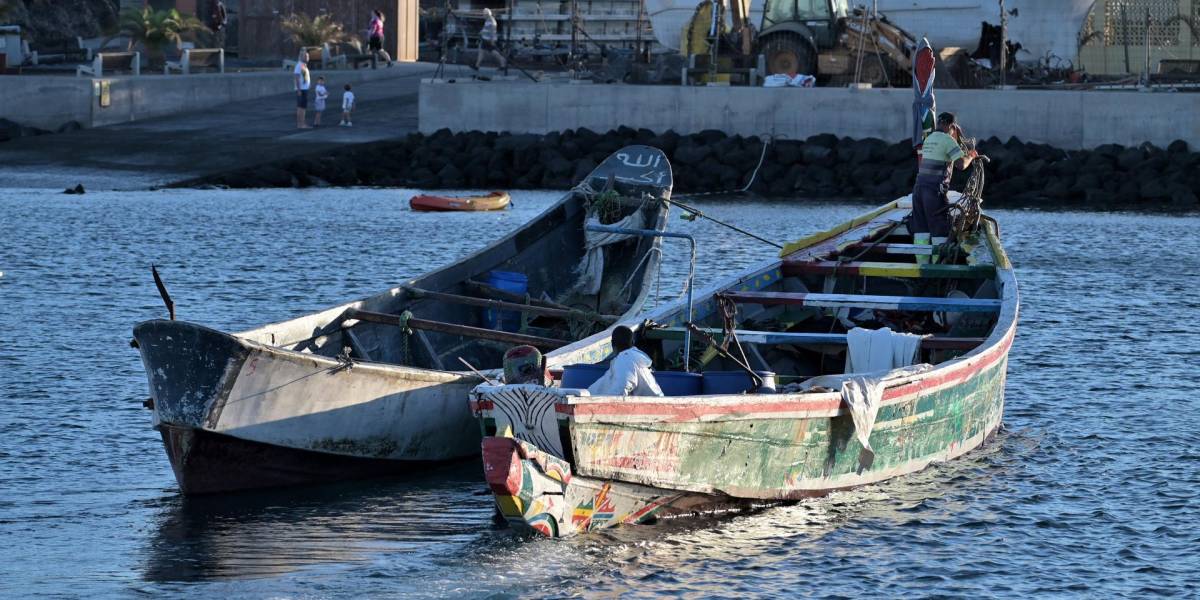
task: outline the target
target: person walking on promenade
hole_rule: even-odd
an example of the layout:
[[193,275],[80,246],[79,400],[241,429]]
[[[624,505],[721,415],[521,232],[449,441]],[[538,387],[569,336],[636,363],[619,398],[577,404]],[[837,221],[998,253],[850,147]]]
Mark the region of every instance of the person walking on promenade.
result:
[[355,96],[352,90],[351,85],[347,83],[344,87],[344,91],[342,99],[342,119],[338,126],[343,126],[348,127],[352,126],[351,118],[355,103]]
[[294,85],[296,93],[296,120],[298,129],[306,129],[310,128],[306,123],[306,112],[308,105],[308,97],[311,81],[311,75],[307,65],[308,57],[307,50],[301,49],[299,55],[297,64],[294,70]]
[[[952,173],[955,168],[966,170],[978,155],[975,150],[964,151],[960,144],[961,130],[953,113],[945,112],[938,116],[936,130],[926,137],[922,146],[917,177],[912,196],[912,212],[909,225],[915,244],[938,246],[947,242],[951,232],[948,193]],[[918,263],[929,262],[927,257],[918,255]]]
[[328,91],[325,85],[324,77],[318,77],[314,92],[314,118],[313,127],[320,127],[323,112],[326,108],[326,101],[329,95]]
[[498,50],[497,44],[498,36],[498,26],[496,21],[490,8],[484,8],[485,21],[480,33],[481,39],[476,61],[475,68],[478,71],[481,66],[485,52],[491,54],[500,64],[501,69],[507,68],[507,62],[505,58]]
[[392,60],[387,51],[383,49],[384,35],[384,24],[385,18],[382,12],[378,10],[374,10],[373,15],[368,28],[368,44],[371,57],[372,69],[377,68],[377,56],[380,55],[387,61],[387,67],[392,67]]

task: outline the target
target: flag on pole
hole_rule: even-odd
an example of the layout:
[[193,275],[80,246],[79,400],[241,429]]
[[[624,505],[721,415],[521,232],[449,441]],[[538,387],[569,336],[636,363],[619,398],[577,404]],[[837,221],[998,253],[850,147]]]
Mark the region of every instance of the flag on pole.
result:
[[923,37],[913,58],[913,86],[915,97],[913,104],[913,145],[914,149],[920,149],[926,136],[930,134],[934,129],[936,117],[936,102],[933,90],[935,75],[935,57],[931,46],[927,39]]

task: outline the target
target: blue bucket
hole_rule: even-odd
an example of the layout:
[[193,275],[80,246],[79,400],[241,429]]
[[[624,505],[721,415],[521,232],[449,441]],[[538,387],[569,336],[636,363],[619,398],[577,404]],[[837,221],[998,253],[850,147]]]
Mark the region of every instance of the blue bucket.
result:
[[657,371],[653,373],[655,379],[665,396],[692,396],[701,394],[703,387],[703,376],[698,373],[694,373],[667,371]]
[[[483,282],[498,289],[516,294],[523,295],[528,292],[528,277],[521,273],[494,270],[489,272]],[[498,311],[494,309],[486,309],[483,318],[483,327],[489,329],[515,332],[520,329],[521,321],[521,313],[516,311]]]
[[594,383],[607,372],[609,364],[574,364],[564,366],[561,384],[561,388],[586,388]]
[[763,381],[762,386],[755,391],[753,389],[753,381],[747,372],[740,371],[711,371],[703,373],[703,395],[738,394],[754,391],[756,393],[776,393],[775,373],[770,371],[754,371]]

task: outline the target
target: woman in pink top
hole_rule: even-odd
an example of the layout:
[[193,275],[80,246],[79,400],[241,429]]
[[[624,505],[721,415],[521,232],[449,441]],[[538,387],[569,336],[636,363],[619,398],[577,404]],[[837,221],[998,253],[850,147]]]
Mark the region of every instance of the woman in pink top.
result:
[[384,22],[385,18],[381,11],[374,9],[372,18],[370,22],[368,31],[369,39],[368,43],[371,56],[372,68],[377,68],[377,55],[381,54],[386,61],[388,67],[392,66],[392,60],[389,54],[383,49],[384,31]]

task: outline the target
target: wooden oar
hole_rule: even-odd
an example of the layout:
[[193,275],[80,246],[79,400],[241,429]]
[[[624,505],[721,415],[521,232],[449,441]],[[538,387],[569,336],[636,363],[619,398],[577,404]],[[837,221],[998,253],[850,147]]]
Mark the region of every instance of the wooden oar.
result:
[[491,380],[485,375],[474,367],[465,359],[461,357],[458,357],[458,360],[463,364],[470,370],[489,384],[494,385],[499,385]]
[[606,324],[612,324],[619,320],[619,316],[603,315],[572,309],[564,309],[535,306],[506,301],[471,297],[405,286],[404,289],[416,298],[426,298],[446,302],[502,310],[523,312],[539,316],[564,319],[594,320]]
[[423,330],[521,345],[530,345],[541,348],[556,349],[571,343],[566,340],[499,331],[470,326],[421,319],[409,316],[380,313],[355,309],[348,309],[345,314],[345,318]]

